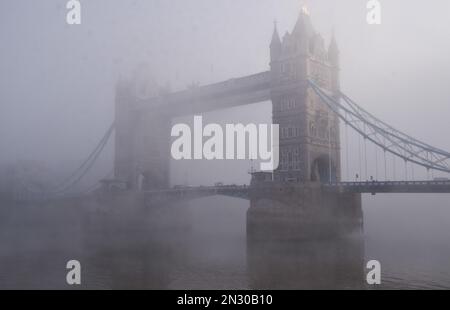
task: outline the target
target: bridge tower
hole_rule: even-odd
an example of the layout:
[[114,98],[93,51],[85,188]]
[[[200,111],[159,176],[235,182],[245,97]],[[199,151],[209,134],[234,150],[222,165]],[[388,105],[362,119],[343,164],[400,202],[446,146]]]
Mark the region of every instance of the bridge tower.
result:
[[323,37],[314,30],[307,10],[303,7],[292,33],[287,33],[280,39],[276,25],[270,46],[271,66],[271,95],[273,114],[273,123],[280,124],[280,164],[274,175],[277,181],[298,181],[302,182],[315,181],[326,182],[340,180],[340,151],[339,122],[338,118],[314,93],[308,86],[307,79],[311,79],[328,91],[337,98],[339,93],[339,53],[334,35],[327,49]]
[[[140,186],[144,189],[160,189],[169,187],[170,151],[170,132],[171,118],[166,112],[155,106],[165,99],[154,92],[145,94],[140,93],[142,89],[139,81],[133,80],[121,80],[116,87],[115,110],[115,157],[114,161],[115,173],[115,178],[127,182],[130,189],[136,189]],[[149,96],[156,100],[148,100]]]

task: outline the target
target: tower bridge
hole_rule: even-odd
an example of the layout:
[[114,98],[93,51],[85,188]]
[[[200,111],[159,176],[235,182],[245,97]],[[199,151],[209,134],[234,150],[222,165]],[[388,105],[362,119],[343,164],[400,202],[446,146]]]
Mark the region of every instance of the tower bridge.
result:
[[[364,252],[362,194],[393,193],[450,193],[450,180],[445,178],[413,181],[405,175],[405,180],[389,180],[386,159],[387,154],[407,164],[417,166],[432,172],[450,173],[450,153],[403,133],[365,110],[340,90],[340,58],[338,46],[334,35],[328,43],[313,27],[309,13],[303,8],[293,29],[281,38],[275,25],[270,44],[270,69],[247,76],[235,78],[205,86],[194,86],[182,91],[153,94],[142,93],[134,81],[122,80],[117,83],[115,98],[115,119],[94,149],[75,171],[54,187],[42,186],[27,176],[25,169],[8,169],[8,180],[14,179],[13,186],[6,185],[7,194],[0,189],[0,199],[37,201],[43,199],[57,199],[66,198],[67,194],[91,169],[109,141],[114,137],[114,178],[102,180],[100,189],[93,195],[89,192],[85,227],[89,241],[105,250],[107,258],[145,252],[142,265],[148,264],[153,254],[149,250],[148,236],[159,236],[172,231],[160,211],[180,202],[184,209],[187,200],[219,195],[248,200],[249,206],[246,216],[248,266],[252,270],[252,260],[262,267],[254,273],[258,276],[273,269],[274,263],[261,262],[262,257],[272,254],[278,258],[286,253],[278,247],[286,240],[306,245],[305,258],[301,262],[301,268],[286,260],[287,274],[303,269],[308,280],[347,279],[361,284],[363,278]],[[184,186],[171,187],[169,179],[170,164],[171,122],[173,118],[258,103],[269,100],[272,105],[272,122],[280,127],[279,143],[280,163],[276,170],[268,172],[253,172],[250,185]],[[384,156],[384,180],[374,179],[362,181],[360,168],[356,183],[342,178],[341,155],[341,129],[352,130],[362,139],[378,148]],[[167,216],[181,217],[177,208]],[[325,249],[324,255],[316,254],[319,247]],[[69,205],[81,206],[80,199]],[[323,269],[319,277],[314,277],[319,269]],[[95,236],[102,241],[95,244]],[[105,246],[104,239],[112,240]],[[0,177],[1,185],[6,182]]]
[[[340,91],[340,71],[339,50],[334,35],[328,44],[314,29],[309,14],[306,10],[302,10],[292,31],[281,38],[275,25],[270,44],[270,70],[205,86],[194,86],[186,90],[147,97],[138,95],[132,82],[121,81],[117,86],[115,132],[115,177],[125,182],[133,189],[137,189],[139,174],[144,176],[142,189],[148,191],[169,190],[170,130],[171,119],[180,116],[198,114],[265,101],[272,101],[272,121],[280,126],[279,146],[280,156],[280,166],[268,176],[262,179],[278,182],[312,182],[329,183],[325,188],[338,188],[356,193],[367,192],[447,192],[446,186],[435,182],[420,183],[385,181],[381,182],[342,183],[340,127],[344,124],[346,131],[351,128],[364,139],[382,150],[385,158],[385,173],[387,177],[386,154],[390,154],[404,161],[431,170],[450,172],[450,153],[431,146],[399,131],[369,113]],[[261,179],[254,174],[255,181]]]
[[138,175],[145,175],[144,189],[164,189],[169,187],[169,159],[170,123],[172,118],[184,115],[196,114],[269,100],[272,102],[272,113],[273,123],[280,125],[280,166],[274,173],[274,180],[279,181],[294,179],[299,182],[340,180],[340,160],[339,117],[328,108],[310,86],[308,81],[312,79],[331,94],[335,98],[339,98],[339,53],[335,39],[326,47],[323,37],[313,29],[309,15],[302,11],[292,32],[287,34],[281,39],[275,26],[270,45],[270,71],[263,72],[210,85],[194,87],[183,91],[156,96],[152,98],[140,98],[133,90],[133,86],[123,82],[117,86],[116,105],[115,177],[128,182],[132,188],[136,188]]
[[[149,97],[138,96],[131,82],[122,81],[117,85],[115,131],[115,177],[125,183],[133,190],[141,189],[147,206],[172,201],[186,200],[215,195],[222,195],[246,199],[251,202],[247,214],[247,231],[249,239],[292,238],[309,240],[350,235],[362,235],[363,219],[361,193],[450,193],[450,181],[388,181],[385,162],[386,181],[373,180],[365,182],[345,182],[341,176],[341,126],[354,131],[364,139],[382,150],[386,162],[386,154],[390,154],[404,161],[431,170],[450,172],[450,153],[426,144],[399,131],[374,116],[358,105],[340,90],[340,54],[334,35],[327,44],[321,35],[315,31],[308,13],[302,10],[292,31],[287,33],[281,38],[275,25],[270,44],[270,70],[205,86],[193,86],[186,90]],[[278,168],[271,172],[253,172],[250,186],[170,187],[169,178],[170,144],[170,127],[172,118],[257,103],[264,101],[272,101],[272,123],[279,124],[280,132],[279,141],[280,163]],[[139,176],[143,176],[143,182],[139,184]]]
[[[340,71],[339,50],[334,35],[327,44],[321,35],[315,31],[308,13],[302,9],[292,31],[287,33],[281,38],[275,25],[270,44],[270,70],[205,86],[194,86],[182,91],[149,95],[141,93],[139,85],[127,80],[119,81],[116,88],[115,109],[115,120],[94,150],[78,169],[62,184],[44,193],[46,197],[64,193],[80,180],[93,165],[114,131],[115,139],[114,181],[128,191],[145,197],[145,205],[217,195],[231,196],[251,200],[248,215],[249,232],[272,230],[264,228],[276,222],[281,226],[289,222],[297,236],[308,236],[319,231],[329,231],[329,227],[341,227],[333,230],[336,236],[344,232],[362,230],[362,216],[361,193],[450,193],[450,183],[447,179],[422,181],[405,180],[389,181],[387,177],[386,154],[410,164],[422,167],[428,171],[438,171],[450,173],[450,153],[430,145],[403,133],[374,116],[340,91]],[[272,101],[272,122],[280,127],[279,145],[280,157],[279,167],[271,172],[253,172],[250,186],[181,187],[171,188],[169,180],[171,119],[180,116],[198,114],[250,104],[256,104],[263,101]],[[341,139],[340,130],[342,126],[355,132],[366,142],[372,143],[383,152],[385,160],[385,181],[375,180],[363,182],[349,182],[341,178]],[[37,190],[21,179],[25,191],[38,195]],[[117,188],[109,181],[107,188]],[[305,228],[299,232],[298,227]]]

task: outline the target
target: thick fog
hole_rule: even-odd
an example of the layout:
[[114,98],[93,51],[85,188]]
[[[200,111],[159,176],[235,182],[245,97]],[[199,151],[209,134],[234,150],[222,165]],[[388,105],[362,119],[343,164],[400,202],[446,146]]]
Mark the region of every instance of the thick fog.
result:
[[[269,46],[275,19],[281,36],[293,30],[302,3],[297,0],[247,0],[241,1],[219,0],[96,0],[82,1],[82,25],[67,25],[65,0],[32,1],[11,0],[0,3],[0,165],[22,160],[34,160],[62,176],[80,164],[97,143],[114,118],[114,92],[117,81],[122,77],[132,77],[137,68],[148,68],[153,80],[162,87],[169,87],[172,91],[184,89],[193,82],[203,85],[269,70]],[[368,25],[366,21],[366,0],[315,0],[305,2],[309,9],[314,27],[328,42],[334,30],[341,57],[341,90],[363,107],[391,125],[423,141],[446,150],[450,150],[450,121],[450,2],[446,0],[421,1],[417,0],[382,0],[382,25]],[[377,242],[397,242],[443,245],[449,236],[450,207],[448,195],[380,195],[364,197],[366,234],[370,237],[376,236]],[[241,184],[249,182],[250,161],[173,162],[171,166],[171,184],[212,184],[217,181]],[[204,122],[231,123],[271,123],[271,104],[267,102],[204,114]],[[113,141],[110,142],[94,168],[83,182],[86,187],[111,172],[113,161]],[[359,173],[355,158],[357,139],[350,143],[351,168],[343,165],[343,176],[348,179]],[[371,152],[368,175],[383,174],[374,170]],[[416,168],[416,178],[426,178],[425,169]],[[173,121],[191,122],[193,116],[186,116]],[[401,180],[404,170],[397,166],[397,178]]]
[[[300,1],[249,0],[237,3],[223,0],[211,1],[83,1],[81,25],[67,25],[65,1],[44,1],[5,1],[1,3],[0,36],[2,43],[0,62],[0,137],[2,162],[20,159],[31,159],[44,162],[52,171],[77,165],[89,152],[114,118],[114,86],[119,77],[132,75],[135,68],[146,64],[156,82],[173,90],[182,89],[192,83],[206,84],[268,70],[269,61],[269,44],[275,19],[281,36],[293,28],[301,6]],[[314,27],[328,40],[334,29],[341,54],[341,89],[368,110],[394,126],[433,145],[450,150],[450,144],[447,139],[450,90],[447,86],[450,76],[450,22],[448,18],[450,4],[444,0],[425,5],[420,1],[382,1],[382,25],[368,25],[366,21],[366,2],[357,0],[341,1],[307,1]],[[172,163],[172,184],[184,182],[187,173],[191,182],[210,184],[215,181],[244,183],[248,181],[249,162],[199,162]],[[206,121],[229,122],[271,122],[270,103],[205,114]],[[110,172],[113,156],[111,143],[95,169],[97,178]],[[203,175],[198,172],[202,166],[220,169],[215,175]]]

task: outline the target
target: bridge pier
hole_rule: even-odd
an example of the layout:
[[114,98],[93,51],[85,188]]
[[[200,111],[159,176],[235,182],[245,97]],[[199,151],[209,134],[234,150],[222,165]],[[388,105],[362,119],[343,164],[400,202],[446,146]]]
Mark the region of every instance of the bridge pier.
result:
[[324,239],[344,237],[353,234],[363,234],[363,220],[361,194],[347,192],[341,193],[334,191],[324,191],[320,183],[295,183],[269,182],[265,185],[259,186],[252,186],[250,193],[250,207],[247,213],[247,228],[248,238],[254,240],[301,240]]
[[287,183],[267,182],[267,184],[253,185],[250,193],[251,201],[247,214],[247,254],[251,287],[259,289],[270,288],[358,288],[364,286],[364,263],[363,216],[360,194],[325,191],[319,183]]

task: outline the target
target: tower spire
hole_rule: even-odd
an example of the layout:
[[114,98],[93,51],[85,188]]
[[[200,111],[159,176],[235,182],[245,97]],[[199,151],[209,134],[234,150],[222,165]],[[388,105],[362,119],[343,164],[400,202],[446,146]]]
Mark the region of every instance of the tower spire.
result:
[[278,21],[274,20],[274,29],[271,42],[271,46],[281,45],[281,41],[279,35],[277,27],[277,22]]
[[337,43],[335,36],[335,32],[333,28],[332,33],[330,43],[328,50],[328,56],[330,63],[337,67],[339,66],[339,51]]
[[303,35],[309,36],[310,35],[314,32],[313,29],[310,18],[310,13],[306,5],[302,4],[298,18],[294,28],[292,32],[293,34],[302,36]]
[[301,13],[307,16],[310,16],[310,13],[305,3],[303,3],[301,7]]
[[274,29],[271,42],[270,45],[270,49],[271,59],[272,61],[277,59],[280,57],[282,45],[281,42],[278,32],[277,27],[277,23],[275,19],[274,24]]

